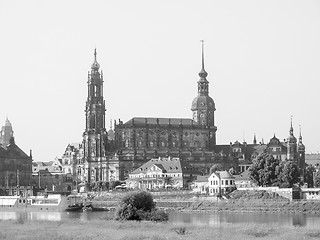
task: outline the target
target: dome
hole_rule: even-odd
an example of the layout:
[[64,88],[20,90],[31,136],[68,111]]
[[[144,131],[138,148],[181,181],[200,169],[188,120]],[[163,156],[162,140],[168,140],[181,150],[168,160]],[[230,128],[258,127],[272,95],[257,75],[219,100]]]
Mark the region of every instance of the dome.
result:
[[202,68],[200,72],[199,71],[199,76],[202,78],[206,78],[208,75],[208,73]]
[[197,96],[192,102],[191,110],[204,109],[211,109],[215,110],[215,104],[212,98],[208,96]]
[[100,68],[100,64],[95,60],[91,67],[92,69],[97,70]]
[[97,61],[97,53],[95,48],[94,53],[94,62],[91,67],[93,70],[98,70],[100,67],[100,65]]

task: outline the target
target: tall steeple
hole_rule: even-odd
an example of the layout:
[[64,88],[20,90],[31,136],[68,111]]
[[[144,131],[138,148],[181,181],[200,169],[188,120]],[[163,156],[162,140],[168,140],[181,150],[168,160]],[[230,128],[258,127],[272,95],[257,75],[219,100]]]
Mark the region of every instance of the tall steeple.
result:
[[85,111],[86,119],[86,127],[83,136],[84,155],[86,166],[85,172],[87,173],[87,180],[89,183],[99,181],[107,181],[107,170],[102,166],[105,166],[106,158],[106,151],[107,135],[105,127],[105,101],[103,97],[103,80],[102,71],[99,72],[100,65],[97,60],[97,52],[95,48],[94,53],[94,61],[91,66],[91,70],[88,74],[88,94],[87,98]]
[[205,41],[201,40],[201,69],[199,73],[200,78],[197,83],[198,85],[198,96],[193,99],[191,109],[193,113],[193,121],[197,124],[205,126],[211,129],[209,144],[211,148],[216,145],[216,135],[215,133],[217,129],[214,124],[214,118],[215,104],[213,100],[209,95],[209,83],[206,78],[208,74],[205,70],[204,47],[204,42]]

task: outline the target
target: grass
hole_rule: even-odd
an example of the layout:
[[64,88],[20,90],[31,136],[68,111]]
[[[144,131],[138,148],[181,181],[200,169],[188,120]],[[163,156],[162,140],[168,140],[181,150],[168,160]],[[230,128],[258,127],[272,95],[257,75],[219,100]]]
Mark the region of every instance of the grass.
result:
[[320,235],[320,231],[316,228],[304,227],[283,227],[274,225],[254,224],[233,224],[223,223],[209,227],[184,224],[160,223],[148,222],[139,222],[125,221],[121,222],[110,220],[93,220],[86,222],[81,222],[73,220],[63,220],[63,222],[35,221],[24,220],[24,224],[17,224],[17,222],[12,220],[0,221],[0,239],[21,240],[40,240],[44,239],[49,240],[84,240],[86,239],[99,240],[109,239],[114,240],[163,240],[167,239],[174,240],[186,240],[197,239],[201,240],[212,239],[235,239],[239,240],[244,239],[288,239],[292,240],[299,239],[319,239]]

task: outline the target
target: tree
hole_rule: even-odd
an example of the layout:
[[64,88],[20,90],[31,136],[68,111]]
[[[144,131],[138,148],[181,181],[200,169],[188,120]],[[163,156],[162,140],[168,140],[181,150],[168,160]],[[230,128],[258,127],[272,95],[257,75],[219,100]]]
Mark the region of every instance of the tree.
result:
[[136,192],[132,192],[126,195],[121,201],[116,213],[116,220],[145,220],[160,221],[164,221],[168,220],[168,214],[161,210],[157,210],[151,194],[147,192],[143,191]]
[[274,185],[278,183],[278,177],[280,170],[280,162],[278,159],[274,159],[272,155],[264,153],[259,155],[258,154],[258,158],[254,159],[252,164],[248,170],[249,170],[249,177],[253,182],[259,186],[263,186],[265,187]]
[[315,172],[314,173],[313,179],[314,183],[314,187],[318,187],[316,188],[320,187],[320,171],[319,170]]
[[293,187],[293,184],[298,183],[300,179],[298,178],[300,177],[299,170],[297,164],[292,161],[287,161],[283,163],[282,164],[281,171],[279,175],[279,182],[281,187],[289,187],[289,188]]

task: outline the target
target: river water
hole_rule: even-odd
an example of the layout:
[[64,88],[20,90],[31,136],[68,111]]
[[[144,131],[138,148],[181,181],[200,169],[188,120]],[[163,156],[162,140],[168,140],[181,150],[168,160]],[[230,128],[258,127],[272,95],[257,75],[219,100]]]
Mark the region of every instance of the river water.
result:
[[[171,212],[169,215],[169,222],[176,224],[182,224],[186,223],[198,226],[216,226],[222,223],[229,223],[268,224],[286,226],[295,226],[306,227],[306,226],[315,228],[320,226],[320,214],[285,213],[243,213],[209,212]],[[49,221],[62,221],[67,219],[71,219],[81,221],[88,221],[102,219],[110,219],[114,217],[115,212],[91,212],[89,211],[79,212],[4,212],[0,211],[0,220],[16,220],[21,218],[38,221],[44,220]]]

